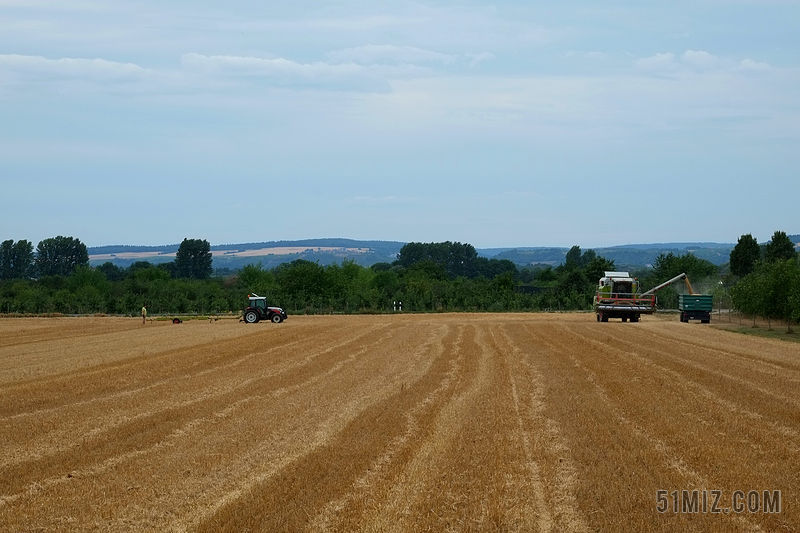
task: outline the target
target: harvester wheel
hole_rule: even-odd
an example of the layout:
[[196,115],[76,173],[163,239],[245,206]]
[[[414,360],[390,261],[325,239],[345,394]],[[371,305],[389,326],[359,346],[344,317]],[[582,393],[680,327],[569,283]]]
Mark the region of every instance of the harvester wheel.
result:
[[259,321],[259,317],[257,312],[255,311],[247,311],[244,316],[244,319],[246,323],[255,323]]
[[601,313],[601,322],[608,322],[608,317],[605,313]]
[[621,319],[623,323],[628,321],[628,318],[626,317],[622,317],[622,319]]
[[600,322],[601,318],[600,319],[600,314],[598,313],[596,314],[597,322]]
[[271,317],[271,321],[274,323],[281,323],[282,321],[282,316],[276,313]]
[[632,316],[630,321],[635,323],[638,322],[639,322],[639,317],[637,316],[633,317]]

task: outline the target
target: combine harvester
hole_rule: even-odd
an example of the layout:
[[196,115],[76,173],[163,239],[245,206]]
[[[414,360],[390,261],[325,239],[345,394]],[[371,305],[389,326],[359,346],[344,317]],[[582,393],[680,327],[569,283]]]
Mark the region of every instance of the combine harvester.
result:
[[628,272],[614,272],[606,271],[604,277],[600,279],[593,306],[597,316],[597,321],[607,322],[609,318],[619,318],[624,322],[638,322],[642,314],[653,314],[656,310],[656,292],[680,280],[684,281],[690,294],[679,294],[679,300],[680,320],[685,323],[692,319],[699,319],[703,323],[709,323],[712,309],[712,295],[695,294],[687,276],[683,273],[639,295],[639,283],[637,279],[630,276]]

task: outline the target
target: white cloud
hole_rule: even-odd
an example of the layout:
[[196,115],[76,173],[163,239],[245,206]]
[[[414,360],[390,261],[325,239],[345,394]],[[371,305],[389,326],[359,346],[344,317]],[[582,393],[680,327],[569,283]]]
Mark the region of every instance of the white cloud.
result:
[[492,200],[500,200],[504,202],[519,200],[527,201],[545,199],[544,195],[537,191],[525,190],[519,191],[515,190],[513,191],[507,191],[499,194],[489,195],[485,198]]
[[487,60],[495,58],[494,54],[487,52],[482,52],[480,53],[467,53],[466,56],[471,60],[469,66],[470,68],[474,68],[476,66],[481,62]]
[[396,196],[391,196],[384,196],[380,197],[370,196],[359,196],[353,197],[350,201],[354,203],[379,205],[398,204],[422,203],[424,200],[418,197]]
[[724,62],[719,58],[707,52],[703,51],[686,50],[681,57],[682,62],[686,63],[697,69],[704,70],[709,70],[722,67]]
[[103,2],[90,1],[86,0],[82,1],[72,0],[68,3],[61,0],[0,0],[0,8],[4,8],[8,9],[13,8],[38,9],[51,11],[55,10],[64,11],[93,11],[108,10],[108,5]]
[[390,66],[386,65],[370,65],[366,66],[353,63],[337,63],[333,64],[324,62],[300,63],[282,58],[270,59],[236,56],[207,56],[195,53],[189,53],[181,56],[181,64],[187,69],[194,72],[212,76],[230,77],[277,86],[294,87],[307,87],[374,92],[388,92],[390,88],[387,79],[424,75],[429,71],[425,68],[411,65]]
[[35,56],[11,54],[5,55],[0,54],[0,69],[29,79],[54,78],[82,78],[99,79],[111,81],[129,81],[138,79],[152,72],[132,63],[121,63],[97,58],[93,59],[70,58],[50,59],[40,56]]
[[570,59],[582,59],[587,60],[593,62],[597,62],[605,60],[609,58],[608,54],[598,51],[588,51],[590,52],[580,51],[571,50],[564,53],[563,57]]
[[638,59],[634,64],[639,68],[647,70],[671,70],[676,67],[674,54],[668,52],[666,53],[658,53],[649,57]]
[[740,70],[749,71],[759,71],[763,72],[771,70],[772,68],[769,64],[761,62],[757,62],[751,59],[747,58],[740,62],[739,67]]
[[700,50],[685,50],[679,58],[670,52],[657,54],[636,60],[634,64],[638,69],[663,73],[691,72],[700,73],[748,71],[769,71],[772,67],[768,64],[746,58],[738,62],[730,58],[722,58],[708,52]]
[[587,52],[583,54],[582,53],[582,57],[590,59],[601,59],[606,57],[606,54],[603,53],[598,51],[590,51],[592,52]]
[[330,52],[325,55],[336,63],[351,62],[367,65],[382,62],[406,63],[413,64],[429,62],[440,62],[446,65],[457,60],[458,55],[440,53],[411,46],[379,45],[367,44],[367,45]]

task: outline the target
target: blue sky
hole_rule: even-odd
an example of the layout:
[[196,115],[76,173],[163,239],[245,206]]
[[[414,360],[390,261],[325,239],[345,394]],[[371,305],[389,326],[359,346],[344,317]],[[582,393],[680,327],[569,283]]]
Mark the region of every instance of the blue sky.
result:
[[178,243],[185,237],[206,239],[215,244],[330,237],[408,241],[462,241],[481,247],[522,246],[599,246],[643,242],[709,241],[734,242],[744,232],[766,242],[775,230],[798,233],[800,189],[800,2],[760,0],[502,2],[338,2],[0,0],[0,239],[37,241],[57,235],[75,236],[88,245]]

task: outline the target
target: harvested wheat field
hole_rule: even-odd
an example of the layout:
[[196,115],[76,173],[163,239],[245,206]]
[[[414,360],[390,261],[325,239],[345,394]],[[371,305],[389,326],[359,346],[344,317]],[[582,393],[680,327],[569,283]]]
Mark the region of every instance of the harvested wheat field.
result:
[[282,324],[189,321],[179,325],[117,318],[0,319],[0,531],[187,531],[192,532],[297,531],[575,531],[800,531],[800,344],[748,337],[698,324],[683,324],[675,317],[646,317],[639,323],[599,323],[589,314],[441,315],[294,317]]

